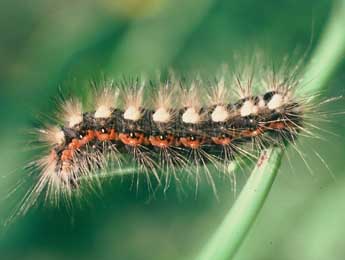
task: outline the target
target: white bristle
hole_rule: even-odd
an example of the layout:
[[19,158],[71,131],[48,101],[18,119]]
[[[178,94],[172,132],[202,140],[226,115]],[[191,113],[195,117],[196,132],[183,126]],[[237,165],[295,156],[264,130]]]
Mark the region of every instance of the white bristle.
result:
[[96,118],[109,118],[111,115],[114,108],[115,108],[116,102],[118,98],[119,92],[118,90],[114,90],[111,88],[104,88],[98,95],[96,99],[96,110],[94,116]]
[[38,131],[40,136],[40,140],[50,145],[60,145],[64,144],[65,140],[65,135],[64,133],[59,127],[55,126],[49,126],[45,129],[39,129]]
[[126,92],[125,95],[125,110],[123,114],[124,119],[135,121],[138,121],[142,116],[141,109],[143,100],[144,84],[143,82],[142,85],[138,88],[131,89]]
[[201,120],[201,116],[199,113],[201,107],[201,103],[200,98],[201,94],[200,91],[202,90],[197,88],[196,82],[192,82],[191,87],[188,89],[184,90],[183,96],[182,99],[182,105],[187,108],[185,112],[183,113],[182,117],[182,121],[186,123],[190,123],[195,124],[200,122]]
[[183,91],[181,99],[182,99],[182,102],[181,102],[183,106],[189,108],[193,108],[196,110],[201,107],[201,102],[200,98],[202,94],[201,92],[202,90],[200,87],[199,90],[195,82],[193,82],[190,88]]
[[287,103],[291,102],[292,99],[293,101],[294,96],[293,98],[293,94],[292,91],[286,91],[283,96],[284,96],[283,99],[284,104]]
[[61,145],[65,142],[65,135],[63,131],[62,130],[58,130],[60,131],[53,132],[53,140],[54,140],[56,144]]
[[176,106],[176,100],[177,99],[173,100],[176,95],[178,95],[177,91],[176,86],[171,84],[172,83],[166,83],[165,85],[161,85],[154,100],[154,103],[155,111],[152,116],[153,121],[161,123],[166,123],[170,121],[171,121],[174,116],[172,111],[173,105],[174,102]]
[[67,100],[63,106],[63,115],[64,119],[67,124],[67,126],[71,128],[79,124],[83,121],[82,109],[82,105],[80,101],[76,100],[69,100],[68,102]]
[[229,91],[225,86],[225,82],[224,78],[221,78],[217,84],[211,91],[211,92],[208,96],[208,100],[210,101],[210,105],[217,105],[224,104],[229,102]]

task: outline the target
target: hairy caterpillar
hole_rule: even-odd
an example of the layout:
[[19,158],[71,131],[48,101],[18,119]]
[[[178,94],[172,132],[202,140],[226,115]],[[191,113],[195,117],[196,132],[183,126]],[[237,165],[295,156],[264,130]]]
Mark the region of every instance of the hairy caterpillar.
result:
[[[47,147],[46,154],[38,160],[30,164],[31,170],[39,173],[38,182],[24,197],[19,212],[24,213],[34,204],[41,193],[45,192],[47,198],[57,201],[61,195],[68,197],[77,192],[81,185],[80,179],[89,179],[90,186],[95,182],[94,177],[105,171],[121,168],[123,161],[133,161],[137,167],[135,172],[146,174],[149,184],[152,175],[159,186],[163,181],[168,182],[171,175],[179,178],[177,171],[183,169],[183,174],[197,178],[201,172],[205,172],[208,180],[214,186],[209,166],[215,167],[217,171],[228,174],[228,165],[235,160],[240,160],[244,157],[255,159],[257,152],[271,145],[284,145],[289,141],[293,146],[298,135],[314,135],[311,131],[314,127],[309,121],[308,113],[317,113],[318,106],[313,102],[315,95],[301,97],[295,94],[301,82],[295,69],[289,73],[282,69],[278,72],[272,69],[257,74],[251,73],[236,75],[231,81],[223,77],[213,81],[207,81],[197,78],[187,81],[172,76],[165,80],[148,82],[138,79],[127,81],[112,81],[106,80],[97,86],[93,85],[94,99],[91,103],[91,109],[84,109],[82,102],[75,97],[62,101],[58,116],[58,124],[37,128],[38,137],[37,142]],[[145,95],[150,100],[144,102]]]

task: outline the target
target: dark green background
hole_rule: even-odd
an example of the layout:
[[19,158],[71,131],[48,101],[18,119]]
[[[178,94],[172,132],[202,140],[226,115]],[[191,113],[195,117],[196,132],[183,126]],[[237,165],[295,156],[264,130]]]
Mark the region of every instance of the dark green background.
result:
[[[253,53],[258,47],[278,60],[298,49],[307,52],[309,45],[312,51],[317,44],[330,12],[332,1],[324,0],[276,0],[264,1],[244,0],[240,1],[214,0],[156,0],[46,1],[42,0],[20,1],[3,0],[0,4],[0,110],[1,117],[0,146],[0,212],[3,222],[18,201],[26,186],[13,195],[7,196],[17,180],[23,179],[26,173],[20,168],[35,154],[28,151],[26,132],[32,127],[37,115],[54,113],[56,108],[52,98],[58,94],[58,86],[75,85],[80,95],[86,90],[85,82],[104,73],[109,76],[134,75],[143,72],[150,74],[158,69],[174,68],[177,73],[186,74],[197,71],[213,73],[225,62],[229,62],[236,53]],[[103,192],[96,196],[89,196],[79,205],[74,205],[73,209],[44,207],[40,206],[0,231],[0,259],[191,259],[206,242],[234,200],[229,182],[216,178],[219,197],[217,201],[209,185],[203,181],[195,198],[194,187],[184,186],[184,193],[173,187],[165,194],[160,190],[154,199],[143,181],[138,192],[130,188],[131,178],[115,178],[104,183]],[[345,224],[344,133],[345,123],[344,116],[330,118],[332,123],[321,126],[336,134],[322,133],[323,140],[301,140],[300,145],[312,170],[313,176],[293,149],[289,151],[265,206],[236,259],[345,259]],[[344,94],[344,63],[330,81],[327,96],[338,96]],[[327,169],[313,151],[318,151],[336,177],[332,179]],[[344,100],[327,108],[334,111],[345,110]],[[250,170],[238,173],[239,190]]]

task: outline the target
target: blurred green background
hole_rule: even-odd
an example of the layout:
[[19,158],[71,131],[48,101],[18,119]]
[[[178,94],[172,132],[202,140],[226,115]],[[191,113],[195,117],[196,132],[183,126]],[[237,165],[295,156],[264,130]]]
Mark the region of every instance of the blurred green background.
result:
[[[215,73],[222,63],[229,62],[235,53],[252,52],[258,47],[278,59],[298,49],[305,51],[311,46],[311,52],[317,44],[331,11],[332,0],[269,0],[265,1],[243,0],[232,1],[224,0],[98,0],[55,1],[37,0],[19,1],[1,0],[0,5],[0,106],[1,115],[0,142],[0,210],[1,220],[5,221],[25,189],[8,196],[9,192],[26,173],[21,168],[35,154],[28,152],[26,134],[38,114],[53,114],[56,108],[52,98],[57,95],[59,85],[75,84],[81,94],[85,89],[85,82],[103,73],[108,76],[133,75],[143,72],[150,74],[159,69],[173,68],[177,73],[186,74],[191,71]],[[216,178],[219,197],[218,201],[205,180],[200,186],[196,198],[194,187],[184,186],[183,192],[173,185],[166,194],[159,190],[153,197],[143,181],[138,192],[130,188],[131,178],[115,178],[104,182],[102,192],[97,196],[90,196],[80,205],[56,208],[40,206],[0,231],[0,259],[192,259],[209,238],[234,200],[229,182]],[[288,153],[267,201],[258,219],[235,259],[345,259],[345,214],[344,143],[345,117],[339,116],[322,126],[335,134],[323,133],[322,140],[301,140],[301,147],[312,170],[312,175],[293,149]],[[344,95],[345,61],[329,84],[329,91],[326,96]],[[240,190],[248,174],[249,170],[238,173],[238,190]],[[345,109],[344,100],[327,108],[336,111]],[[326,160],[328,167],[315,155],[314,149]],[[334,181],[327,167],[336,176]]]

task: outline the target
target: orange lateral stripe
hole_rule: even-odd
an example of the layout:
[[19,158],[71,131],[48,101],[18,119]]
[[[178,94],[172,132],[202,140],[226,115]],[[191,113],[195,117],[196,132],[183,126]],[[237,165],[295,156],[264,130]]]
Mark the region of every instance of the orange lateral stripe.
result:
[[232,141],[233,140],[229,137],[213,137],[211,138],[214,143],[220,145],[229,145]]
[[98,140],[101,141],[108,141],[117,140],[118,138],[118,136],[116,132],[115,133],[115,129],[110,129],[110,133],[109,131],[109,128],[108,131],[109,133],[103,133],[100,131],[95,131],[95,135]]
[[68,161],[72,159],[74,152],[74,150],[68,149],[67,149],[63,151],[61,156],[61,160],[64,161]]
[[183,145],[188,148],[195,149],[201,148],[200,147],[201,145],[204,141],[203,137],[201,140],[201,138],[197,138],[194,140],[190,140],[190,138],[188,137],[181,137],[180,140]]
[[254,137],[259,135],[263,133],[264,132],[262,128],[258,127],[260,128],[258,128],[254,130],[244,130],[239,133],[240,137]]
[[173,144],[174,140],[174,136],[170,134],[165,137],[167,138],[161,139],[160,136],[151,136],[150,135],[149,140],[151,144],[151,145],[162,148],[167,148]]
[[123,144],[131,146],[134,146],[132,147],[141,145],[145,142],[145,138],[143,133],[141,133],[135,132],[134,135],[136,136],[132,137],[131,138],[129,134],[121,133],[119,134],[119,138]]
[[268,127],[274,129],[283,129],[289,127],[287,126],[289,125],[284,122],[271,122]]

